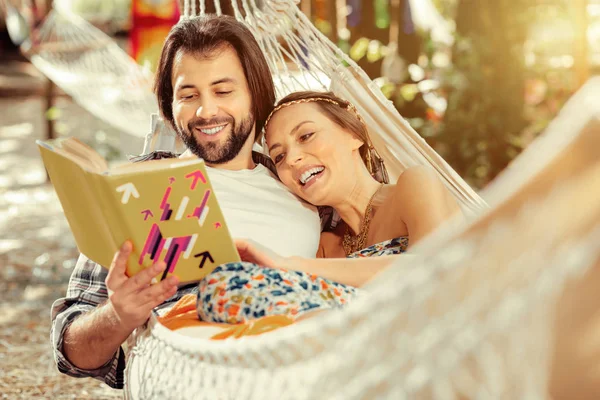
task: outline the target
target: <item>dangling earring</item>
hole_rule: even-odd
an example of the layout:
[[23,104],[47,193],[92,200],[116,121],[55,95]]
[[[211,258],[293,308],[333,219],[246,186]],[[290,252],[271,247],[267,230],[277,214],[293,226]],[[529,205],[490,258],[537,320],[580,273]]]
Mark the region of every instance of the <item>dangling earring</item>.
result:
[[369,145],[366,156],[367,168],[372,177],[378,181],[385,184],[389,183],[389,179],[385,165],[383,160],[379,154],[373,146]]
[[373,153],[374,151],[375,159],[375,170],[377,171],[377,175],[379,175],[379,181],[383,183],[389,183],[389,177],[387,173],[387,171],[385,167],[384,161],[382,158],[374,148],[372,148]]
[[372,161],[371,151],[372,147],[370,146],[367,147],[366,156],[366,164],[368,171],[372,177],[373,176],[374,176],[373,159]]

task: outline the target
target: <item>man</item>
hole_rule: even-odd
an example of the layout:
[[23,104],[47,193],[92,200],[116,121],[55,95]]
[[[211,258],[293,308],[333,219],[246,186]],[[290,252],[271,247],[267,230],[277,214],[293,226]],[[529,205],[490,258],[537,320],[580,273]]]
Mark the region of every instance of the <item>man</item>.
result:
[[[316,210],[301,202],[284,187],[268,169],[253,160],[252,147],[274,103],[274,87],[267,63],[250,31],[231,17],[204,17],[181,21],[174,27],[165,41],[158,68],[155,87],[160,110],[164,118],[177,132],[193,154],[205,160],[211,181],[233,237],[250,238],[285,256],[315,257],[318,246],[320,223]],[[144,324],[156,306],[166,307],[184,295],[198,290],[196,284],[180,288],[174,276],[154,286],[148,286],[154,273],[151,267],[129,279],[125,274],[125,264],[132,245],[125,243],[115,258],[108,274],[106,269],[81,256],[73,273],[66,296],[53,304],[51,337],[57,365],[61,372],[77,377],[89,376],[102,380],[111,387],[122,388],[125,359],[121,345],[136,328]],[[165,269],[160,262],[152,268]]]

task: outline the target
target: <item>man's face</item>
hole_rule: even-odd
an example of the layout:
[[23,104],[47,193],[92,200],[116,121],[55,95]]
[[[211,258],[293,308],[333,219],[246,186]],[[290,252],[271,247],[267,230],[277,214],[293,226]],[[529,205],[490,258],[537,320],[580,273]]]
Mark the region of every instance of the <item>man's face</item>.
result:
[[182,53],[174,60],[172,81],[173,91],[173,116],[178,133],[188,148],[197,156],[204,159],[208,164],[223,164],[235,159],[244,147],[252,148],[255,121],[251,111],[251,99],[243,68],[235,51],[230,46],[224,46],[203,59],[190,54]]

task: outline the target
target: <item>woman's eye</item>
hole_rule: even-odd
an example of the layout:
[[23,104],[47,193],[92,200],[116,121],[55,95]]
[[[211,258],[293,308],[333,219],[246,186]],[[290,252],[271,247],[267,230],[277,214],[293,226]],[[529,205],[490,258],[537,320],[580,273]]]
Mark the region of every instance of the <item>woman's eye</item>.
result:
[[275,164],[277,164],[283,160],[284,156],[284,154],[282,153],[280,154],[278,154],[274,159]]
[[301,135],[299,139],[300,139],[301,142],[308,140],[314,133],[309,133]]
[[219,95],[227,95],[233,92],[231,91],[217,91],[219,92],[215,92]]
[[193,98],[193,95],[188,95],[186,96],[182,96],[181,99],[184,100],[188,100]]

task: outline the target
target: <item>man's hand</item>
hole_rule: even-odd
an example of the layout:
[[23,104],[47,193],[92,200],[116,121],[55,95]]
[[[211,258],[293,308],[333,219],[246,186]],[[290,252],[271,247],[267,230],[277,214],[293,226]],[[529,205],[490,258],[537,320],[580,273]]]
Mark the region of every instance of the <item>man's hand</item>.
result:
[[108,290],[109,300],[108,305],[113,311],[122,327],[128,331],[132,331],[146,322],[154,308],[176,293],[177,289],[178,279],[172,276],[154,285],[150,284],[153,278],[164,270],[166,266],[164,262],[159,262],[150,267],[143,270],[131,277],[126,276],[127,261],[132,251],[132,244],[127,240],[115,255],[105,282]]

